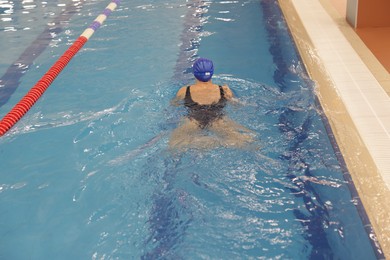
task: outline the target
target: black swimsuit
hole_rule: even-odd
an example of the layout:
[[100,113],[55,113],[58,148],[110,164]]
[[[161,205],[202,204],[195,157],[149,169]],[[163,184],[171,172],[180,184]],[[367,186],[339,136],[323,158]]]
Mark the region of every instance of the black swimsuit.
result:
[[226,100],[222,86],[219,86],[221,99],[217,102],[209,105],[201,105],[194,101],[191,96],[190,89],[189,85],[186,90],[186,96],[185,94],[184,104],[188,109],[188,117],[192,120],[196,120],[201,128],[203,129],[212,124],[216,120],[222,118],[224,114],[223,108],[224,108],[226,104]]

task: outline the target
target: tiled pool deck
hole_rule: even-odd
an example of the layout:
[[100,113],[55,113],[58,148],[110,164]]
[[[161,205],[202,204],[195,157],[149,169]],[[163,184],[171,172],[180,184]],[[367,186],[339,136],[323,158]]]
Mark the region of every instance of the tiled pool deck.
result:
[[379,63],[340,14],[333,7],[328,0],[278,0],[281,6],[310,76],[315,81],[320,102],[323,108],[363,204],[386,257],[390,259],[390,121],[389,74]]

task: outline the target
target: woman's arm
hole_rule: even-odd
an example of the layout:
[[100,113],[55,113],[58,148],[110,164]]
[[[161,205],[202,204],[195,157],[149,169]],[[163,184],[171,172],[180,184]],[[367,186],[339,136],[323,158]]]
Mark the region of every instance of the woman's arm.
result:
[[181,87],[183,88],[180,88],[176,95],[176,96],[173,100],[172,98],[171,104],[175,106],[179,106],[180,105],[180,101],[184,99],[185,97],[186,91],[186,87]]
[[224,95],[227,100],[230,100],[234,97],[233,93],[230,88],[226,85],[222,86],[222,87],[224,91]]
[[226,85],[224,85],[223,88],[225,94],[225,98],[234,104],[243,104],[239,99],[235,97],[231,89]]

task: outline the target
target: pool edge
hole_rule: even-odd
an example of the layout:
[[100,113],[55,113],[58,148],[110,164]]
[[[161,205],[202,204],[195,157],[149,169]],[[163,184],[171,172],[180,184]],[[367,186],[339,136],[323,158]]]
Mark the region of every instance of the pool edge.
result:
[[[316,84],[317,95],[345,162],[372,226],[378,239],[385,256],[390,259],[390,205],[386,203],[390,196],[390,191],[377,165],[364,142],[358,129],[354,121],[340,95],[332,79],[329,70],[322,61],[312,40],[313,35],[309,35],[300,16],[297,11],[292,0],[278,0],[280,6],[284,15],[306,68],[311,78]],[[324,10],[328,13],[330,10]]]

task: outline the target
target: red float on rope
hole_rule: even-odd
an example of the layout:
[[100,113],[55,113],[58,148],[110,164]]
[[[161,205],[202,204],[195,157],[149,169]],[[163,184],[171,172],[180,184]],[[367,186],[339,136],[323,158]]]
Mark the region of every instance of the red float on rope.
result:
[[[59,74],[73,57],[82,47],[86,43],[88,39],[84,36],[80,36],[72,45],[59,59],[44,75],[24,97],[11,110],[0,122],[0,136],[2,136],[20,120],[42,95]],[[72,55],[69,55],[69,51],[72,47]]]

